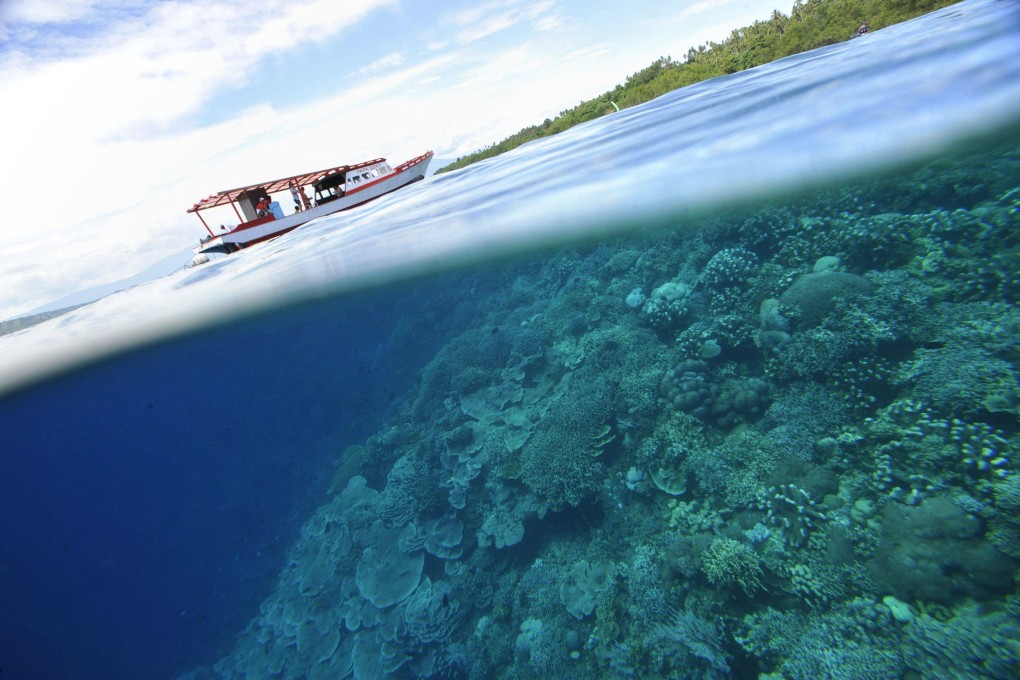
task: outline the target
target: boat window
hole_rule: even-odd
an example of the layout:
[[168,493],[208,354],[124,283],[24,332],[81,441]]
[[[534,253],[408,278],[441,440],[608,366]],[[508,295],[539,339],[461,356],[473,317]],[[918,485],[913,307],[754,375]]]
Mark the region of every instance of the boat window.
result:
[[363,173],[361,177],[366,180],[368,180],[370,179],[370,175],[367,173]]

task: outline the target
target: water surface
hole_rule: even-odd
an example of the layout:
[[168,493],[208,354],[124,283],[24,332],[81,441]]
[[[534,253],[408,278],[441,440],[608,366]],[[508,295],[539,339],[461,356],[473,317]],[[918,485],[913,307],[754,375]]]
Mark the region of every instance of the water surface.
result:
[[986,642],[1017,637],[1018,494],[1012,459],[1017,444],[1018,218],[1020,199],[1018,21],[1011,2],[968,2],[872,35],[675,92],[458,172],[438,176],[341,217],[321,220],[260,247],[132,289],[0,341],[5,466],[0,525],[5,547],[0,563],[0,668],[17,678],[264,677],[516,677],[539,669],[559,677],[902,677],[908,670],[951,677],[1007,677],[1017,662],[1011,647]]

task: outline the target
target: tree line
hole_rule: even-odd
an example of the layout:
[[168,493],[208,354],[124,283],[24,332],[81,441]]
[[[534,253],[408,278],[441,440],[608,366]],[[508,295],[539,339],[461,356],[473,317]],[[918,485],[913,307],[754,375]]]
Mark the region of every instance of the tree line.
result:
[[508,151],[532,140],[555,134],[581,123],[614,112],[614,104],[622,109],[644,103],[673,90],[718,76],[734,73],[788,56],[849,39],[861,23],[867,21],[873,31],[956,3],[960,0],[797,0],[788,15],[775,9],[769,18],[733,31],[719,43],[709,42],[689,49],[681,60],[662,56],[647,67],[633,74],[612,90],[562,112],[556,117],[525,128],[497,143],[458,159],[438,172],[453,170]]

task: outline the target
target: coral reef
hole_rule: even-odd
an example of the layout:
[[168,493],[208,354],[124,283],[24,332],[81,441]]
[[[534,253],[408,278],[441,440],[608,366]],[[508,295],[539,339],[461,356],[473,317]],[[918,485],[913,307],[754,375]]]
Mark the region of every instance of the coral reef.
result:
[[686,284],[676,281],[669,281],[654,289],[642,308],[643,313],[648,323],[659,330],[678,330],[687,319],[690,308],[692,290]]
[[716,538],[702,556],[702,568],[711,584],[723,586],[739,585],[747,595],[763,587],[760,580],[762,571],[759,558],[748,545],[729,538]]
[[[306,522],[258,615],[211,671],[217,678],[522,678],[539,671],[552,677],[839,678],[1001,678],[1017,676],[1020,632],[1020,481],[1013,458],[1020,442],[1020,318],[1017,268],[1020,226],[1020,151],[1010,149],[996,155],[963,156],[881,181],[842,186],[741,212],[708,217],[688,228],[551,252],[496,266],[472,329],[451,338],[419,376],[418,384],[382,432],[344,454],[330,498]],[[947,205],[937,187],[953,188]]]

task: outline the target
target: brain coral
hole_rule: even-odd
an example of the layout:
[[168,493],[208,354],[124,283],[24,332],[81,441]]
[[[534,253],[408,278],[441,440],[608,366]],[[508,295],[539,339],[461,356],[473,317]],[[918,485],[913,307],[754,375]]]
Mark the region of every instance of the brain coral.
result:
[[997,551],[990,542],[982,540],[982,521],[966,512],[949,498],[939,496],[926,499],[915,507],[897,503],[886,503],[881,514],[881,538],[874,555],[867,565],[868,573],[878,587],[904,600],[920,599],[931,602],[951,604],[965,597],[987,597],[1002,594],[1010,589],[1015,562]]
[[817,273],[806,274],[797,279],[779,298],[782,305],[798,310],[799,314],[797,325],[802,328],[810,328],[818,325],[834,310],[839,299],[853,299],[869,294],[873,287],[869,281],[860,276],[846,272],[826,271]]

